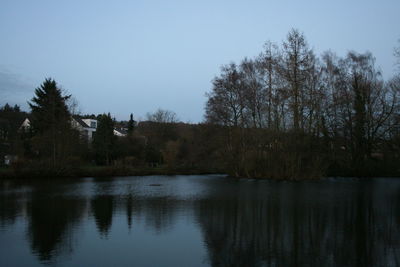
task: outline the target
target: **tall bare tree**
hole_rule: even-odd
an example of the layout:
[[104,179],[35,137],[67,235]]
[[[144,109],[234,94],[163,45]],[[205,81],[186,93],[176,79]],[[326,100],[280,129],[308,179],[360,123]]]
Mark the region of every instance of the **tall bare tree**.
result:
[[399,72],[400,70],[400,38],[398,41],[398,46],[394,48],[394,55],[396,58],[396,64],[398,68]]
[[290,103],[290,108],[292,115],[293,126],[294,130],[304,129],[304,119],[303,114],[305,106],[304,100],[307,80],[313,68],[314,53],[308,46],[307,42],[303,34],[299,30],[293,29],[288,34],[286,40],[283,42],[282,59],[280,66],[281,73],[285,80]]
[[222,67],[220,77],[216,77],[213,81],[212,91],[207,94],[208,100],[206,104],[206,117],[207,121],[229,126],[236,126],[243,125],[244,100],[243,95],[243,89],[241,81],[241,76],[235,63],[230,64]]
[[264,87],[265,93],[264,93],[266,105],[266,119],[268,128],[273,128],[276,130],[280,129],[282,119],[284,114],[279,112],[279,103],[284,99],[280,92],[280,82],[278,72],[278,63],[280,62],[280,58],[281,54],[277,45],[269,41],[267,41],[264,46],[264,50],[261,54],[258,59],[258,65],[262,74],[264,78]]
[[[302,172],[311,173],[315,170],[320,171],[323,165],[337,164],[349,170],[359,171],[368,168],[375,154],[381,154],[387,144],[400,137],[400,107],[398,103],[400,88],[399,75],[388,82],[384,82],[381,73],[375,65],[375,60],[371,53],[362,53],[351,52],[343,59],[329,51],[324,53],[321,58],[317,57],[309,47],[303,34],[293,28],[280,48],[270,42],[266,43],[264,52],[254,59],[244,59],[238,67],[233,63],[223,67],[219,76],[214,79],[212,91],[207,95],[206,114],[206,121],[224,126],[227,133],[226,139],[226,151],[236,173],[259,175],[263,173],[274,176],[278,174],[291,176]],[[276,168],[276,163],[285,166],[284,170]],[[331,160],[322,159],[322,165],[320,153],[325,153],[323,157]],[[269,166],[269,172],[259,166]],[[280,163],[275,162],[280,157]]]

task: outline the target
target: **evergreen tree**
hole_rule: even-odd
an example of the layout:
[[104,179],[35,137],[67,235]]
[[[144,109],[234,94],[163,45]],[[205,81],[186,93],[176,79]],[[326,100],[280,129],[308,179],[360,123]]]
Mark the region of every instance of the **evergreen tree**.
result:
[[131,112],[130,117],[130,119],[128,123],[128,135],[132,135],[133,131],[134,133],[135,121],[133,119],[133,115]]
[[48,78],[39,87],[35,89],[35,95],[29,103],[28,103],[31,109],[31,126],[35,136],[33,141],[40,158],[51,158],[54,167],[68,156],[68,150],[70,146],[69,142],[71,133],[70,113],[67,106],[66,102],[70,97],[70,95],[63,95],[55,80]]
[[45,132],[49,130],[56,131],[64,130],[70,126],[70,114],[66,102],[71,96],[63,96],[60,88],[58,88],[55,80],[48,78],[43,83],[41,86],[35,89],[35,97],[30,101],[29,105],[32,111],[32,116],[31,125],[36,133],[41,133]]
[[107,115],[105,114],[99,116],[97,129],[94,135],[93,143],[93,147],[96,157],[97,162],[100,164],[104,164],[109,165],[113,156],[116,139],[114,135],[114,122],[109,113]]

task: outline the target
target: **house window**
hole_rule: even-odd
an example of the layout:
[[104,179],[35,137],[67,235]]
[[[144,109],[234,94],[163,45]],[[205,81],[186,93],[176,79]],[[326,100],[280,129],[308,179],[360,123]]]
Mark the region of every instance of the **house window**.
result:
[[91,121],[90,123],[90,127],[93,128],[97,128],[97,123],[95,121]]

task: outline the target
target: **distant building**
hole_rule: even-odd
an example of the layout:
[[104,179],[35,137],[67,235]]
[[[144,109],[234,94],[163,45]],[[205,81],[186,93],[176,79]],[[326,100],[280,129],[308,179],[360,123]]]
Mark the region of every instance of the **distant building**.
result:
[[96,131],[97,127],[97,120],[93,119],[83,119],[78,116],[73,116],[72,119],[71,124],[72,122],[72,127],[76,129],[85,137],[86,137],[89,142],[93,139],[93,133]]
[[[77,129],[81,134],[82,136],[86,137],[89,142],[92,141],[94,134],[95,133],[98,125],[98,121],[96,119],[88,118],[82,118],[79,116],[72,116],[71,123],[73,128]],[[123,137],[127,135],[127,129],[125,128],[114,128],[114,135],[116,136]],[[26,118],[20,127],[21,132],[22,131],[28,131],[31,126],[31,124],[29,118]]]
[[30,129],[31,125],[29,118],[25,118],[25,120],[24,120],[19,128],[19,131],[22,132],[26,132]]
[[121,137],[127,136],[127,129],[123,128],[114,128],[114,135]]
[[5,155],[4,158],[4,164],[9,166],[10,165],[14,162],[18,160],[18,156],[14,155]]

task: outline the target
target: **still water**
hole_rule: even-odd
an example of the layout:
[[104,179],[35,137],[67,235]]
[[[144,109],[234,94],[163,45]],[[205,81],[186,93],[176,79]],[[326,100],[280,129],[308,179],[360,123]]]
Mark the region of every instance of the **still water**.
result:
[[223,176],[172,176],[122,177],[103,179],[91,178],[64,180],[27,182],[19,181],[0,181],[0,267],[26,266],[400,266],[400,179],[384,178],[363,180],[346,178],[334,179],[312,182],[284,182],[231,179]]

